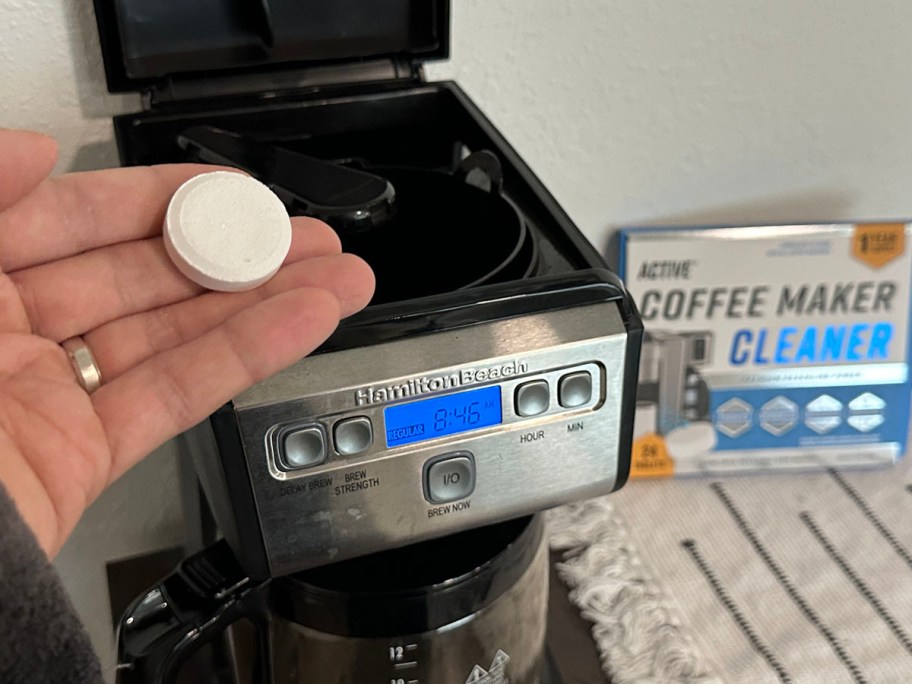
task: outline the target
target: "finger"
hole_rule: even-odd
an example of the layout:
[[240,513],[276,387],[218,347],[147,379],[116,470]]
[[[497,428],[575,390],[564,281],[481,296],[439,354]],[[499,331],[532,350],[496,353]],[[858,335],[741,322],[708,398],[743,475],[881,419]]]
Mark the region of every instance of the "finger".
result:
[[85,341],[92,350],[104,379],[110,382],[152,356],[195,339],[247,308],[284,292],[305,287],[318,287],[330,291],[340,303],[340,314],[343,318],[365,307],[372,296],[374,283],[372,272],[362,260],[348,253],[299,262],[285,267],[269,282],[251,291],[236,293],[208,293],[192,299],[111,322],[84,335]]
[[[10,277],[16,285],[33,331],[57,342],[122,317],[175,303],[201,293],[204,289],[180,273],[168,256],[160,237],[141,240],[134,240],[89,251],[72,257],[10,273]],[[292,241],[286,263],[340,252],[339,239],[330,227],[315,219],[294,219]]]
[[245,310],[193,341],[157,355],[110,383],[104,385],[92,395],[93,404],[107,434],[113,460],[108,482],[112,482],[144,456],[171,437],[194,425],[246,388],[290,365],[313,350],[331,334],[339,320],[338,302],[332,294],[322,289],[308,288],[283,293]]
[[57,144],[52,138],[36,132],[0,129],[0,213],[8,208],[31,192],[36,186],[50,174],[57,160]]
[[19,292],[15,284],[8,275],[0,272],[0,333],[10,332],[31,334],[31,326]]
[[0,215],[0,269],[10,271],[44,263],[122,241],[147,238],[160,233],[167,205],[172,195],[181,184],[202,172],[220,170],[215,166],[195,164],[147,166],[67,174],[49,179],[40,185],[24,199]]

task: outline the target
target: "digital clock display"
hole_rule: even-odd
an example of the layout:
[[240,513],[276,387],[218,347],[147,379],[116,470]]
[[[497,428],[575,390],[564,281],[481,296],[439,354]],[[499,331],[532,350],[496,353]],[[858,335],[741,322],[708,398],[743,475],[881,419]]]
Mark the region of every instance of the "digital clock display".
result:
[[500,386],[493,386],[387,407],[384,411],[387,447],[392,447],[414,443],[452,434],[460,433],[502,423],[501,390]]

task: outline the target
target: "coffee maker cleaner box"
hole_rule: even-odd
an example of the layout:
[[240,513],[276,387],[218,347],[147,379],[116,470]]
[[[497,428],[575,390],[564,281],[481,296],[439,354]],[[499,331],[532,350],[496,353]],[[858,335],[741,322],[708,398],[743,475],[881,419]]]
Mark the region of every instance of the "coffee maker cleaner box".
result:
[[695,228],[627,228],[619,230],[612,245],[614,264],[637,303],[645,326],[638,390],[631,477],[859,467],[893,464],[905,451],[910,407],[909,350],[910,275],[912,271],[911,223],[841,224]]

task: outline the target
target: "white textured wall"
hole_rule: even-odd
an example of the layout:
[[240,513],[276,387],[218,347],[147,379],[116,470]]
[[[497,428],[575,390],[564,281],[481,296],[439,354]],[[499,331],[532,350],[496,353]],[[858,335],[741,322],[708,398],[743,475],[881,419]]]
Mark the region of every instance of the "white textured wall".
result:
[[[456,78],[493,119],[597,246],[603,246],[612,225],[629,222],[768,221],[901,217],[912,215],[912,4],[905,0],[570,0],[454,0],[453,59],[428,69],[431,79]],[[36,128],[56,135],[62,145],[60,171],[112,165],[116,159],[109,122],[110,115],[138,107],[135,97],[111,97],[105,91],[90,0],[0,0],[0,125]],[[57,562],[108,665],[112,661],[103,562],[179,541],[180,513],[175,501],[173,450],[165,448],[119,482],[96,503]]]

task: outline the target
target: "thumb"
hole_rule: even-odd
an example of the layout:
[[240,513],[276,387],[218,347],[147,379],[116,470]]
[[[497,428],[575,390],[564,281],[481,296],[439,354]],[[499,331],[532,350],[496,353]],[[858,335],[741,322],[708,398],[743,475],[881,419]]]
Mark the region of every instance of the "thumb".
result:
[[51,173],[57,158],[57,145],[53,139],[40,133],[0,128],[0,213],[24,197]]

